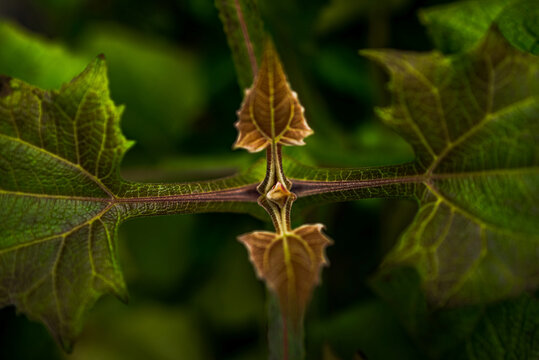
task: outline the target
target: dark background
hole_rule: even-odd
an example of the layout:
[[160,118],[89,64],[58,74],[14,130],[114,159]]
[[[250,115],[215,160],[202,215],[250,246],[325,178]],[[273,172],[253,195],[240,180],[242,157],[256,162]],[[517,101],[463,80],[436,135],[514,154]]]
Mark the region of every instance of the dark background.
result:
[[[218,12],[210,0],[0,0],[0,21],[62,46],[71,66],[60,74],[37,77],[29,64],[2,49],[4,38],[0,37],[0,73],[20,77],[42,87],[54,88],[71,78],[98,54],[104,52],[108,61],[113,101],[126,105],[121,127],[128,138],[137,142],[124,159],[122,171],[125,178],[143,181],[184,181],[227,176],[255,161],[259,156],[230,150],[237,133],[232,125],[242,96]],[[237,235],[257,229],[269,229],[269,224],[242,214],[198,214],[139,219],[124,224],[120,230],[121,261],[130,293],[130,303],[127,307],[109,295],[101,299],[90,314],[78,343],[69,359],[263,359],[267,357],[265,287],[256,277],[242,245],[234,239]],[[373,107],[388,104],[383,71],[359,56],[358,49],[380,47],[425,51],[433,47],[417,17],[417,9],[447,1],[380,0],[286,1],[259,0],[268,29],[274,34],[293,88],[297,90],[316,135],[308,138],[306,148],[285,150],[285,154],[308,164],[345,167],[397,164],[414,158],[408,145],[374,118]],[[360,351],[370,359],[421,359],[422,355],[392,312],[370,289],[367,282],[414,213],[415,204],[409,201],[367,200],[357,202],[321,205],[293,215],[294,224],[321,222],[327,225],[327,234],[336,242],[326,251],[332,266],[323,270],[323,284],[315,292],[305,323],[308,359],[329,358],[331,352],[345,360]],[[10,308],[0,310],[0,359],[57,359],[66,358],[41,324],[33,323]]]

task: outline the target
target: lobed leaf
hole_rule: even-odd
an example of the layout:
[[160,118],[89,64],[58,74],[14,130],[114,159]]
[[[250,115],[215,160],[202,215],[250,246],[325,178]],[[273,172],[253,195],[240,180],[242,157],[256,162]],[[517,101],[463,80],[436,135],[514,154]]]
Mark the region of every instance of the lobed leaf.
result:
[[313,133],[303,115],[304,110],[298,101],[297,94],[291,90],[277,53],[272,43],[268,41],[265,48],[261,65],[251,88],[246,91],[243,103],[238,113],[239,119],[235,125],[239,133],[233,148],[244,148],[251,152],[258,152],[272,144],[293,145],[305,145],[303,139]]
[[259,278],[264,279],[269,288],[277,294],[280,302],[281,310],[293,323],[300,319],[310,298],[313,287],[319,283],[319,275],[321,267],[328,264],[325,255],[325,247],[332,242],[322,233],[323,225],[318,223],[313,225],[304,225],[284,234],[262,231],[258,231],[242,235],[238,238],[247,248],[252,262]]
[[393,97],[392,106],[378,111],[383,121],[401,134],[413,147],[417,156],[416,165],[423,175],[417,190],[420,207],[415,219],[386,261],[385,265],[408,264],[415,266],[421,275],[429,300],[437,305],[481,302],[507,297],[539,286],[539,230],[537,220],[539,212],[535,199],[539,198],[539,123],[536,118],[539,111],[539,59],[515,49],[493,28],[479,46],[464,54],[446,58],[437,53],[423,54],[386,50],[363,52],[388,68],[391,76],[390,89]]
[[21,81],[3,78],[0,99],[0,216],[3,220],[0,227],[0,306],[14,304],[18,310],[44,322],[62,345],[69,350],[75,333],[79,332],[82,315],[102,293],[111,292],[126,302],[128,293],[116,258],[115,230],[121,216],[119,210],[109,202],[112,194],[107,185],[118,181],[118,164],[130,144],[119,131],[118,123],[121,112],[108,98],[105,64],[103,58],[98,58],[79,76],[56,92],[41,91]]
[[87,309],[104,293],[113,293],[122,300],[127,301],[127,291],[117,258],[116,232],[120,223],[129,217],[158,214],[215,211],[260,211],[256,203],[257,194],[255,186],[261,175],[256,171],[242,175],[208,182],[179,184],[140,184],[123,181],[118,174],[122,157],[131,144],[121,133],[119,123],[122,110],[110,100],[104,59],[101,55],[87,67],[85,71],[58,91],[44,91],[16,79],[0,77],[0,219],[0,307],[12,304],[33,319],[41,320],[68,351],[80,328]]

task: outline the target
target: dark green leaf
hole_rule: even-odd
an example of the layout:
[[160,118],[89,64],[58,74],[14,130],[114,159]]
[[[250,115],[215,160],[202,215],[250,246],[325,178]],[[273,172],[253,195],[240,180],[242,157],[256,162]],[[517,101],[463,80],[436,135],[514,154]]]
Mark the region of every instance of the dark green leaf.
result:
[[539,351],[539,301],[527,294],[523,294],[519,297],[488,305],[481,304],[450,309],[428,309],[425,297],[420,288],[420,278],[413,269],[399,268],[377,275],[371,282],[371,286],[378,295],[389,304],[409,334],[419,346],[427,359],[536,359]]
[[420,12],[420,19],[426,25],[435,44],[441,51],[450,53],[462,51],[470,48],[478,42],[486,33],[492,23],[497,23],[502,33],[512,45],[522,50],[535,54],[539,53],[539,8],[534,0],[472,0],[457,2],[425,9]]
[[536,116],[539,111],[539,59],[513,49],[494,28],[479,46],[466,54],[446,58],[437,53],[419,54],[395,51],[366,51],[366,55],[385,65],[391,74],[390,88],[393,98],[393,106],[379,110],[380,117],[403,136],[413,146],[417,157],[416,164],[423,178],[416,192],[421,205],[415,220],[404,234],[399,244],[386,260],[386,264],[411,264],[419,270],[430,301],[439,305],[477,302],[502,298],[539,286],[539,255],[536,250],[539,245],[538,208],[535,199],[539,198],[539,123]]
[[0,78],[0,235],[0,307],[12,304],[32,318],[43,321],[64,347],[68,350],[80,328],[84,314],[102,293],[110,292],[127,301],[127,292],[117,259],[116,233],[119,224],[129,217],[158,214],[215,211],[260,211],[255,202],[258,195],[254,188],[261,175],[255,170],[245,175],[209,182],[177,184],[140,184],[125,182],[119,177],[119,165],[124,154],[131,144],[121,133],[119,123],[122,110],[110,100],[104,59],[100,56],[80,75],[57,91],[44,91],[18,80],[5,77]]
[[528,296],[524,296],[518,299],[501,303],[487,308],[471,336],[466,340],[466,354],[468,359],[487,360],[520,359],[539,359],[539,301]]
[[539,54],[539,7],[536,1],[532,0],[517,1],[503,9],[496,21],[499,27],[501,32],[511,44],[521,50],[537,55]]
[[504,7],[509,4],[513,0],[471,0],[467,1],[460,1],[421,10],[419,16],[422,23],[427,26],[429,33],[437,48],[446,53],[453,53],[466,50],[474,46],[486,33],[492,23],[501,12]]

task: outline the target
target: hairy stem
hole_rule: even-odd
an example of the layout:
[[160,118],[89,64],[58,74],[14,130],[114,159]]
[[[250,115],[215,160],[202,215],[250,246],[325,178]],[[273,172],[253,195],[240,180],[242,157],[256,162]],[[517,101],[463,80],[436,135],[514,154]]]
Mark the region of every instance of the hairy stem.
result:
[[270,147],[267,148],[266,153],[266,163],[267,161],[266,175],[263,181],[258,185],[257,189],[260,194],[266,194],[270,191],[273,186],[279,182],[285,186],[289,190],[290,190],[292,183],[285,177],[282,164],[282,148],[280,144],[272,143]]
[[248,32],[246,23],[243,14],[240,4],[238,0],[234,0],[235,9],[237,14],[242,33],[244,39],[248,54],[252,72],[254,78],[258,72],[257,62],[252,43]]

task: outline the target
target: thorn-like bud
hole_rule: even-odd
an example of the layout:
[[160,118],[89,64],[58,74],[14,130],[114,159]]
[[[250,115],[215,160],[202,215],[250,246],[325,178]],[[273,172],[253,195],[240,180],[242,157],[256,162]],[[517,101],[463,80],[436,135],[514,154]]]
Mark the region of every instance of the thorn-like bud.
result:
[[288,198],[296,196],[288,190],[285,185],[278,181],[271,189],[266,195],[267,199],[277,204],[282,208],[283,208]]

